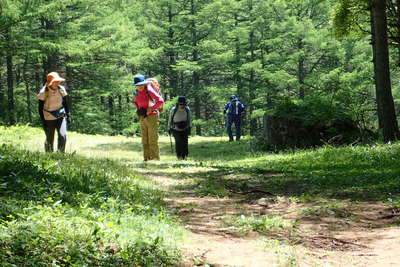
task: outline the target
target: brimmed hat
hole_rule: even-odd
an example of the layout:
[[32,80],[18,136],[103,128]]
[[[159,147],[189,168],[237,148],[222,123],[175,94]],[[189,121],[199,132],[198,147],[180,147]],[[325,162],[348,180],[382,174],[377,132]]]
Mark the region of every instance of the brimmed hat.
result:
[[184,96],[179,96],[177,102],[178,106],[179,104],[183,104],[186,105],[187,104],[186,99],[186,97]]
[[66,80],[65,79],[61,77],[60,76],[57,72],[49,72],[51,73],[47,74],[47,86],[51,86],[53,82],[58,81],[62,82]]
[[230,101],[236,101],[239,99],[234,95],[233,95],[229,97]]
[[139,75],[135,75],[133,78],[133,82],[132,85],[136,86],[145,84],[146,83],[145,78],[145,76],[141,74],[137,74]]

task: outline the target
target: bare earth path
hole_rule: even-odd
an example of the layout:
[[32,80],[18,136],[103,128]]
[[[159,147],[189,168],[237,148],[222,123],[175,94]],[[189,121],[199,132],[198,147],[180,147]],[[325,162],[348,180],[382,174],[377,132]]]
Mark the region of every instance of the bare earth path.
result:
[[[390,210],[384,205],[375,203],[355,205],[350,205],[332,212],[342,212],[352,214],[348,216],[319,216],[305,215],[299,211],[310,210],[314,209],[313,204],[297,203],[281,197],[275,197],[275,202],[262,197],[257,201],[250,201],[240,194],[233,194],[228,198],[222,198],[202,196],[184,186],[190,180],[179,174],[148,173],[142,173],[155,181],[164,189],[169,209],[177,216],[181,218],[183,223],[189,234],[183,249],[186,259],[183,266],[218,266],[235,267],[244,266],[249,267],[280,266],[400,266],[400,236],[399,217],[396,211]],[[287,230],[270,232],[262,234],[252,231],[241,233],[225,223],[228,217],[246,215],[262,216],[269,214],[279,214],[288,220],[294,221],[300,218],[297,225]]]

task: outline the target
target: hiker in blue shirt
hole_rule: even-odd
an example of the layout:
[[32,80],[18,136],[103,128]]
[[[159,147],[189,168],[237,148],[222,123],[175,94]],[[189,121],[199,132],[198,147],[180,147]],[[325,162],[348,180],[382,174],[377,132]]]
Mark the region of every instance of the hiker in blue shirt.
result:
[[227,114],[227,118],[226,127],[229,138],[229,141],[234,141],[233,137],[232,130],[231,128],[233,123],[235,124],[236,132],[236,141],[239,141],[241,136],[241,124],[242,116],[244,115],[245,109],[244,105],[241,103],[235,95],[233,95],[229,97],[230,101],[225,105],[224,110],[224,114]]

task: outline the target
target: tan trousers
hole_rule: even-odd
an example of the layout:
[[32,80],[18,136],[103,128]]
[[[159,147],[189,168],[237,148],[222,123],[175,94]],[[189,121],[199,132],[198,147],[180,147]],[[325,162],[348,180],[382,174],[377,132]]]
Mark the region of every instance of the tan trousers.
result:
[[153,115],[145,117],[145,118],[141,116],[140,119],[141,135],[142,139],[143,151],[144,160],[160,160],[159,152],[158,139],[159,117],[158,115]]

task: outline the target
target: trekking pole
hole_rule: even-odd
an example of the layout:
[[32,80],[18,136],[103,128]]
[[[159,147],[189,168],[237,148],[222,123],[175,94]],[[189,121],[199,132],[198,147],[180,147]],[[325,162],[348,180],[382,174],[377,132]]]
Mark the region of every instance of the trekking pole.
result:
[[174,153],[173,148],[171,135],[169,132],[170,143],[171,149],[171,153]]

